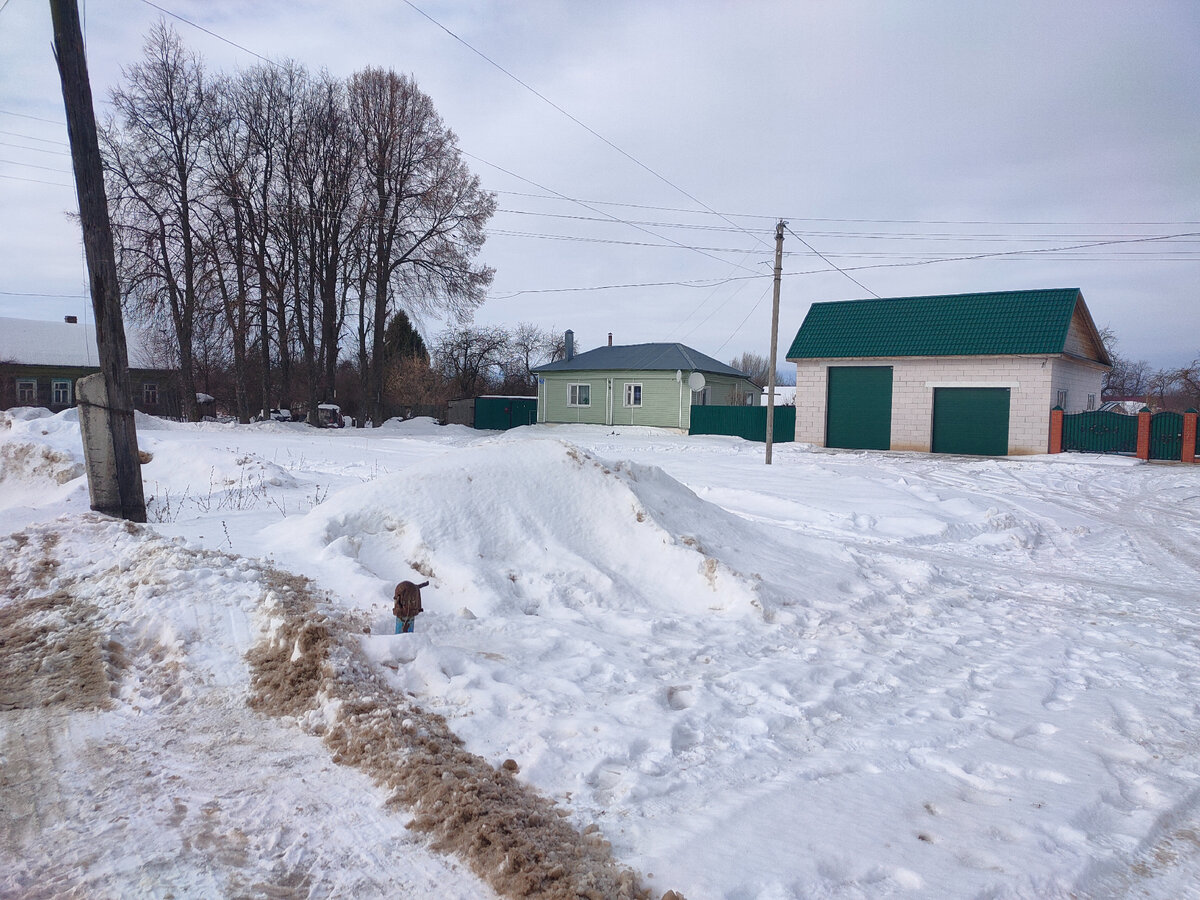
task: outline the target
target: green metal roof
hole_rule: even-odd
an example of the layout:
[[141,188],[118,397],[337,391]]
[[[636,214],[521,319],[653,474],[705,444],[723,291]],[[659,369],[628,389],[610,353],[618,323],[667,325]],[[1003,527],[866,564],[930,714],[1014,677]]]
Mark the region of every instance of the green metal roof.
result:
[[813,303],[787,355],[789,359],[868,357],[1042,354],[1063,353],[1076,303],[1084,303],[1079,288],[1066,288]]

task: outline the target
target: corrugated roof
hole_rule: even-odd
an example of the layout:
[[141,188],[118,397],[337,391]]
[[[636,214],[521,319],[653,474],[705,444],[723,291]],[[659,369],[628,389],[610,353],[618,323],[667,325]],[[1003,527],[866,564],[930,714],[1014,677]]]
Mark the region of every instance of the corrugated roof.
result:
[[571,361],[562,360],[534,368],[534,372],[633,370],[660,371],[693,371],[747,378],[745,373],[691,348],[678,343],[647,343],[642,344],[615,346],[604,346],[575,355]]
[[[89,323],[68,323],[61,321],[44,321],[0,317],[0,362],[12,362],[30,365],[83,367],[100,367],[95,326]],[[153,368],[147,362],[148,357],[139,341],[127,335],[127,353],[131,367]]]
[[1083,302],[1079,288],[1066,288],[813,303],[787,355],[789,359],[859,357],[1046,354],[1063,353],[1076,304]]

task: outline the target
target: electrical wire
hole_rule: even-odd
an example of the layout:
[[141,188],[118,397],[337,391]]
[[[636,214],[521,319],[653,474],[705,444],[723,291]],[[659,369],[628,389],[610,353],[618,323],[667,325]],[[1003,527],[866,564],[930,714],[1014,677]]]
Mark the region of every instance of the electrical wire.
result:
[[0,114],[29,119],[62,126],[65,127],[65,121],[46,118],[17,112],[13,111],[0,109]]
[[783,223],[783,228],[799,240],[808,249],[847,278],[874,297],[879,298],[879,295],[848,274],[846,271],[839,267],[828,258],[815,249],[806,241],[794,232],[786,223]]
[[70,153],[66,151],[56,150],[45,148],[29,147],[18,144],[2,141],[0,141],[0,146],[10,147],[31,152],[37,152],[58,155],[70,156]]
[[[618,153],[711,214],[721,217],[730,224],[737,226],[731,221],[702,201],[629,153],[576,117],[465,40],[409,0],[402,0],[405,4],[452,37],[495,68]],[[755,237],[760,243],[764,243],[761,238]]]
[[147,5],[169,16],[213,37],[262,61],[278,68],[283,68],[280,64],[260,54],[180,15],[150,0],[141,0]]

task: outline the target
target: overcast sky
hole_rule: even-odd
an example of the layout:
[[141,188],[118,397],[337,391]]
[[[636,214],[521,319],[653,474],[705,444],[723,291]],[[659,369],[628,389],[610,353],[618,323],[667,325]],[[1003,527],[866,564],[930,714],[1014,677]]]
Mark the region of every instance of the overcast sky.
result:
[[[470,164],[500,202],[483,255],[497,277],[476,321],[574,330],[581,351],[607,342],[679,341],[721,359],[769,349],[774,222],[787,219],[780,324],[780,358],[814,301],[1032,288],[1080,287],[1098,326],[1114,328],[1122,355],[1160,367],[1182,366],[1200,354],[1200,2],[1006,0],[1002,2],[703,2],[531,0],[373,0],[361,2],[163,0],[158,5],[245,49],[165,15],[188,46],[225,71],[285,57],[344,76],[370,64],[413,74],[457,135]],[[66,215],[76,209],[47,0],[0,0],[0,316],[53,319],[69,314],[91,317],[78,228]],[[161,11],[144,0],[80,0],[98,115]],[[443,324],[421,321],[427,339]]]

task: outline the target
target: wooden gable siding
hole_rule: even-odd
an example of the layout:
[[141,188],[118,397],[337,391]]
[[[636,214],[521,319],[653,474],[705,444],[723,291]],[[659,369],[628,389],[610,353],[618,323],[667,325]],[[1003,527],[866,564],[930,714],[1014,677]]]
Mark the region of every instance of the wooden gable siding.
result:
[[1084,359],[1098,361],[1104,358],[1103,348],[1097,344],[1091,324],[1081,305],[1077,304],[1073,314],[1064,347],[1064,353]]

